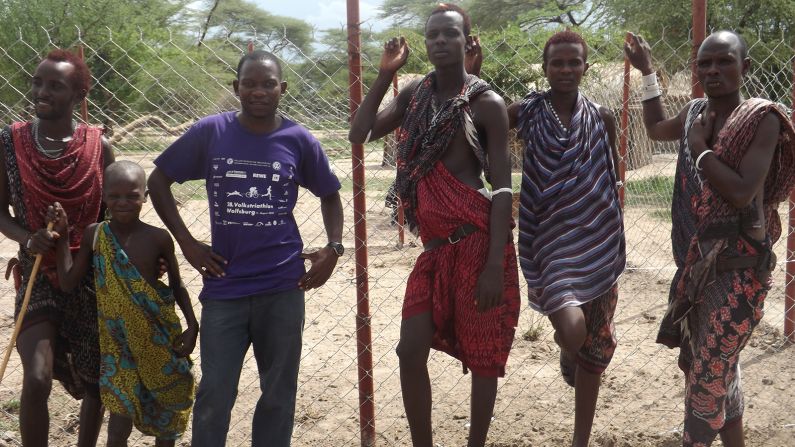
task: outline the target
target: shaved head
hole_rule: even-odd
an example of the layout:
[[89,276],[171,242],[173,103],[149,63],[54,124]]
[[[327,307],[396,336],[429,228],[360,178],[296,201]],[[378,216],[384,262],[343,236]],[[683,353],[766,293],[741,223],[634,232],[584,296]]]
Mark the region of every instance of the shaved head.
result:
[[145,172],[140,165],[131,161],[123,160],[121,161],[116,161],[105,168],[104,176],[105,186],[121,180],[136,181],[145,191],[146,181],[146,177]]
[[699,49],[699,51],[706,48],[712,48],[719,45],[722,46],[728,46],[737,55],[740,60],[745,60],[748,56],[748,47],[744,38],[736,32],[727,30],[721,30],[711,34],[704,40]]

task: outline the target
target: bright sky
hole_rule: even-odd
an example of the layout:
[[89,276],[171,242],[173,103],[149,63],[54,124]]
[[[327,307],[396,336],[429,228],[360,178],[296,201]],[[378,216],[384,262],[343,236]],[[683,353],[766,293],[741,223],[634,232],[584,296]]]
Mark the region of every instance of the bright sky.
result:
[[[346,0],[249,0],[259,5],[263,9],[274,14],[299,18],[311,24],[318,30],[333,28],[344,28],[347,20],[346,15]],[[379,8],[384,0],[359,0],[360,17],[363,28],[371,27],[376,30],[385,28],[388,24],[375,18],[380,13]]]

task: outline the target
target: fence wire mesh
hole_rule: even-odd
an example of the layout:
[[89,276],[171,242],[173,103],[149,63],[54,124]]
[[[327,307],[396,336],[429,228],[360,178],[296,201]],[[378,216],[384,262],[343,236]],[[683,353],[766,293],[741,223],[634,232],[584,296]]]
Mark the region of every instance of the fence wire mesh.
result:
[[[677,146],[648,141],[643,128],[639,96],[639,73],[632,72],[628,132],[625,221],[629,267],[620,282],[619,303],[615,318],[619,344],[611,365],[605,372],[593,432],[594,445],[675,445],[681,430],[684,377],[676,365],[675,353],[654,343],[674,269],[670,245],[670,206]],[[200,46],[175,38],[155,41],[144,35],[120,37],[109,30],[102,36],[53,42],[43,29],[40,36],[24,35],[0,48],[4,62],[0,68],[0,115],[5,123],[30,118],[29,80],[37,62],[53,47],[83,47],[94,78],[88,107],[90,124],[105,125],[118,159],[134,160],[151,172],[153,159],[199,117],[237,107],[231,87],[238,58],[247,48],[235,40],[216,41]],[[272,49],[283,59],[288,88],[280,108],[285,115],[309,128],[324,146],[341,181],[345,218],[344,245],[349,248],[326,286],[306,296],[306,320],[293,445],[357,445],[359,441],[359,411],[355,325],[356,317],[352,165],[348,141],[348,73],[345,46],[309,55],[282,38],[254,40],[255,48]],[[387,195],[394,176],[393,143],[390,139],[366,144],[367,240],[374,369],[377,445],[411,445],[401,397],[396,354],[405,281],[422,246],[408,231],[402,244]],[[524,305],[505,379],[501,379],[489,443],[495,446],[566,445],[573,426],[574,393],[560,378],[557,349],[549,322]],[[743,355],[746,419],[753,445],[783,446],[795,436],[792,355],[784,336],[784,261],[775,270],[775,286],[766,299],[766,316]],[[485,59],[482,74],[511,103],[533,88],[545,89],[541,67],[542,45],[529,41],[512,28],[481,38]],[[460,364],[444,354],[433,352],[429,361],[435,435],[440,446],[466,445],[471,377],[462,375]],[[745,86],[748,94],[768,97],[791,105],[793,49],[783,42],[756,42],[749,45],[754,67]],[[623,77],[622,38],[589,39],[591,65],[581,91],[621,116]],[[652,43],[669,116],[678,112],[690,99],[689,43],[673,46],[661,36],[647,36]],[[251,422],[260,386],[255,359],[246,357],[227,445],[250,445]],[[15,354],[0,388],[0,443],[19,446],[18,418],[22,368]],[[209,214],[203,181],[174,186],[182,216],[197,239],[209,239]],[[51,445],[64,446],[76,443],[78,405],[56,384],[50,399]],[[317,199],[304,191],[294,212],[308,251],[326,243]],[[363,34],[364,85],[375,77],[381,43],[374,34]],[[414,36],[410,61],[400,75],[399,84],[428,69],[420,37]],[[0,319],[2,338],[7,341],[13,328],[13,285],[6,281],[0,290],[4,304]],[[181,270],[193,298],[198,295],[202,279],[180,256]],[[514,191],[519,191],[522,148],[518,142],[512,142]],[[0,255],[4,263],[16,254],[17,245],[2,238]],[[156,225],[162,225],[148,204],[142,219]],[[147,446],[153,442],[134,431],[130,444]],[[786,237],[774,246],[780,260],[786,259]],[[195,352],[197,379],[201,357]],[[188,434],[178,444],[190,445]]]

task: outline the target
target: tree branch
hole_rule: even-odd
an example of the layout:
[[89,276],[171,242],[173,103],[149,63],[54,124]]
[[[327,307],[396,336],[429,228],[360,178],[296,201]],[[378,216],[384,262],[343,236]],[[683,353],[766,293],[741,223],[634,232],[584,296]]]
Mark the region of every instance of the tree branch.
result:
[[199,47],[201,47],[205,38],[213,15],[215,11],[219,4],[220,0],[215,0],[212,7],[208,13],[201,35],[197,45]]

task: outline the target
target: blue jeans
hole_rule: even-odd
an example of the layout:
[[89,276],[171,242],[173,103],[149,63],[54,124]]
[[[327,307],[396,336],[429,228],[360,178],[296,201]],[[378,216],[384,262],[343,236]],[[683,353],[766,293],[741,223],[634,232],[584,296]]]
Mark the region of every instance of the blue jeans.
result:
[[197,394],[193,414],[192,447],[220,447],[225,445],[232,410],[237,396],[238,384],[244,359],[250,345],[253,345],[260,379],[261,394],[254,413],[252,428],[252,447],[274,447],[289,446],[292,434],[304,319],[304,292],[299,289],[271,294],[264,294],[233,300],[204,300],[201,315],[200,349],[202,375]]

